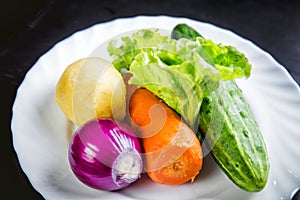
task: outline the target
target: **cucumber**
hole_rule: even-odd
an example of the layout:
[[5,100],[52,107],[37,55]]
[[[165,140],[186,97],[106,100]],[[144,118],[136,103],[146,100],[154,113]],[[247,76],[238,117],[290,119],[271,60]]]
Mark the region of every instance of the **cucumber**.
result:
[[173,29],[171,33],[171,38],[176,39],[176,40],[182,38],[186,38],[191,40],[195,40],[197,36],[198,37],[202,37],[198,32],[189,26],[185,24],[177,24]]
[[[268,180],[269,168],[269,162],[266,147],[258,125],[240,89],[234,80],[220,81],[218,89],[212,91],[208,96],[204,98],[200,108],[199,121],[199,131],[197,134],[199,138],[208,149],[216,162],[229,178],[238,186],[245,191],[254,192],[259,192],[264,188]],[[171,37],[175,40],[183,37],[195,41],[197,37],[202,37],[196,30],[185,24],[179,24],[172,29]],[[211,59],[206,60],[212,64],[219,64],[213,61]],[[208,58],[209,53],[207,52]]]
[[241,90],[234,81],[221,81],[218,89],[214,91],[207,97],[203,101],[200,110],[199,125],[202,135],[197,135],[204,138],[205,143],[219,166],[234,183],[242,189],[251,192],[257,192],[262,190],[265,186],[268,179],[269,163],[265,144],[257,123],[247,103],[244,98]]

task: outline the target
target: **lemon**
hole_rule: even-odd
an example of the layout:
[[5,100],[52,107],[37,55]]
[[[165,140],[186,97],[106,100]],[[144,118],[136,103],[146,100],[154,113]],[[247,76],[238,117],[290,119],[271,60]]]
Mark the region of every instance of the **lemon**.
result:
[[116,119],[121,120],[125,117],[126,109],[126,89],[124,81],[121,75],[109,61],[96,57],[89,57],[80,59],[69,65],[65,70],[57,83],[55,97],[56,101],[60,108],[65,114],[75,125],[79,126],[91,119],[102,117],[110,117]]

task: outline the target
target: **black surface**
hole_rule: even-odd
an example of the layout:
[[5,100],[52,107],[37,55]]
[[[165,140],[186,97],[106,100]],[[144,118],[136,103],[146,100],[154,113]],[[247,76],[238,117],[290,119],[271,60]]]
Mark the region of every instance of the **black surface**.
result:
[[185,17],[211,23],[230,30],[250,40],[260,47],[268,52],[281,64],[285,67],[296,81],[300,84],[300,1],[296,0],[284,1],[259,0],[255,1],[243,1],[235,0],[227,1],[205,0],[186,0],[182,1],[168,0],[153,0],[149,1],[133,0],[98,0],[92,1],[68,0],[54,1],[33,0],[21,1],[12,0],[6,3],[0,2],[1,23],[0,52],[1,58],[0,62],[1,120],[1,143],[0,147],[1,157],[1,178],[2,182],[1,195],[7,196],[11,199],[42,199],[41,195],[34,190],[19,165],[16,153],[13,148],[10,124],[12,113],[12,107],[16,92],[26,73],[37,60],[42,55],[56,43],[76,32],[95,24],[118,18],[140,15],[164,15]]

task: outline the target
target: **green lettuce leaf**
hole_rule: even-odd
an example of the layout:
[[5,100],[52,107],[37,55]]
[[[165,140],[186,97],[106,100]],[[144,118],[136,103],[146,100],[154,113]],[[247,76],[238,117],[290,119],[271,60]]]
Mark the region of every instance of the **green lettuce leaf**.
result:
[[215,66],[215,68],[219,71],[222,80],[232,80],[236,78],[240,78],[244,77],[248,78],[250,75],[252,66],[248,61],[248,60],[244,54],[238,51],[235,47],[231,46],[224,46],[221,44],[215,44],[212,40],[206,39],[202,37],[197,37],[197,41],[199,41],[203,49],[201,55],[202,57],[210,63]]
[[[231,63],[244,62],[248,63],[247,60],[240,61],[243,56],[237,53],[234,48],[218,45],[209,40],[205,40],[199,37],[195,42],[185,38],[177,40],[173,39],[169,36],[161,35],[157,29],[140,30],[129,36],[121,38],[121,45],[117,46],[117,41],[110,41],[107,49],[110,55],[113,59],[113,64],[120,72],[123,68],[134,74],[128,83],[133,84],[146,88],[159,97],[170,107],[180,114],[185,121],[193,128],[197,128],[197,121],[202,100],[212,91],[217,88],[220,80],[225,80],[250,76],[249,66],[246,64],[242,65],[246,67],[240,67],[241,65],[237,65]],[[237,60],[230,63],[230,59]],[[227,66],[227,62],[232,64]]]
[[[197,67],[190,62],[186,61],[176,65],[168,65],[164,63],[158,55],[153,54],[153,52],[144,52],[137,55],[136,58],[132,63],[129,70],[133,75],[129,82],[130,84],[134,84],[146,88],[159,97],[168,105],[178,113],[180,113],[182,118],[193,128],[197,119],[201,104],[203,98],[209,94],[209,91],[215,89],[217,86],[218,81],[211,81],[209,85],[206,80],[206,76],[201,75],[197,68],[202,68],[201,62],[195,61],[197,63]],[[218,80],[218,74],[215,73],[211,73],[210,80]],[[199,57],[198,53],[193,56]]]

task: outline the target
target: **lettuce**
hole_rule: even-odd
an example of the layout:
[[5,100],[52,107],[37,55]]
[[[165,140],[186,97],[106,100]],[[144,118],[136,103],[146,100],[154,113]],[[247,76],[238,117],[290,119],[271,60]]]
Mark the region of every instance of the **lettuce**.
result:
[[201,45],[203,49],[202,57],[205,57],[207,61],[208,61],[219,71],[222,80],[232,80],[236,78],[240,78],[244,77],[248,78],[250,75],[252,66],[251,65],[245,55],[237,50],[235,47],[231,46],[224,46],[221,44],[215,44],[212,40],[206,39],[202,37],[197,37],[197,39]]
[[185,38],[177,40],[173,39],[169,36],[161,35],[157,29],[147,29],[138,31],[129,36],[121,38],[121,45],[117,47],[117,41],[110,41],[107,49],[110,55],[113,59],[113,65],[120,71],[124,69],[128,70],[133,75],[128,83],[133,84],[146,88],[159,97],[170,107],[176,111],[193,129],[198,127],[196,123],[197,121],[202,100],[214,90],[217,88],[220,80],[231,80],[235,78],[248,77],[250,74],[251,66],[245,58],[245,56],[232,47],[228,46],[217,45],[210,40],[206,40],[198,36],[195,42]]

